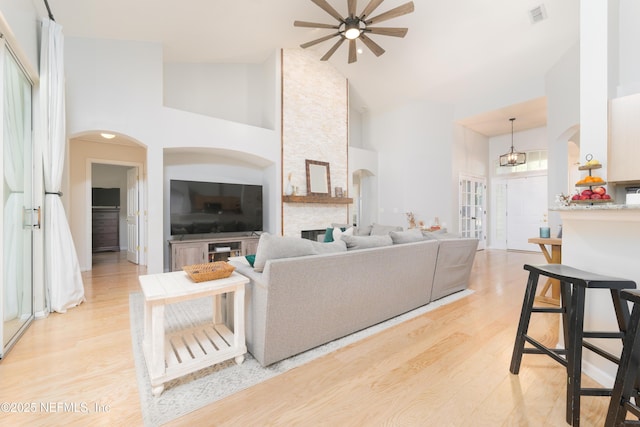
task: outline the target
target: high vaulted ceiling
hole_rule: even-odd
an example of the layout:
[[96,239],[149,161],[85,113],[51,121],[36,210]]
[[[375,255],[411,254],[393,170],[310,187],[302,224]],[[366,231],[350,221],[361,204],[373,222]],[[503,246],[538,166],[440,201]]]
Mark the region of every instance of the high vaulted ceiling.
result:
[[[373,110],[387,108],[410,100],[423,99],[454,104],[488,93],[495,93],[542,77],[579,38],[579,0],[414,0],[415,12],[375,25],[382,27],[408,27],[409,31],[405,38],[371,35],[387,52],[378,58],[364,46],[356,64],[347,64],[347,44],[343,45],[329,61],[348,78],[364,107]],[[222,63],[260,63],[280,48],[294,48],[305,42],[330,34],[331,30],[293,27],[294,20],[328,23],[338,22],[309,0],[48,0],[56,21],[63,26],[66,36],[162,42],[165,62]],[[488,136],[510,132],[510,124],[504,116],[498,129],[485,124],[482,132]],[[543,4],[548,18],[533,24],[529,11]],[[384,0],[374,15],[404,4],[408,0]],[[328,41],[308,49],[319,58],[331,47],[334,41]],[[347,0],[327,0],[335,9],[346,16]],[[357,9],[359,14],[370,0],[360,0]],[[43,0],[32,0],[44,11]],[[506,116],[518,114],[513,109],[505,112]],[[475,117],[470,122],[482,122],[482,117]]]

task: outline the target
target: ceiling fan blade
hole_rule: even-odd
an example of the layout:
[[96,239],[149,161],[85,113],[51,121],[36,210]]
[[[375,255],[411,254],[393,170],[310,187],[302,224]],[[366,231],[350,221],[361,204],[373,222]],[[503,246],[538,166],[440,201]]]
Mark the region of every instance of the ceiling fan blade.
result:
[[345,38],[341,37],[332,47],[321,59],[321,61],[326,61],[332,56],[345,40]]
[[321,23],[317,23],[302,21],[294,21],[294,26],[299,27],[320,28],[339,29],[338,25],[325,24]]
[[381,56],[386,51],[371,39],[362,33],[359,38],[376,56]]
[[354,18],[356,16],[357,0],[348,0],[348,13],[350,18]]
[[349,41],[349,53],[348,62],[349,64],[353,63],[357,61],[357,56],[356,41],[357,40],[353,39]]
[[380,22],[400,16],[410,13],[414,11],[414,3],[411,1],[381,14],[375,17],[370,19],[366,19],[366,24],[368,25]]
[[364,19],[372,13],[384,0],[371,0],[360,15],[360,19],[364,20]]
[[375,28],[367,27],[365,31],[375,34],[382,35],[398,37],[405,37],[408,31],[408,28],[386,28],[388,27],[382,28],[381,27]]
[[330,39],[336,36],[340,35],[339,31],[338,33],[331,34],[327,36],[308,42],[300,45],[302,48],[307,48],[311,46],[315,45]]
[[314,3],[321,8],[326,12],[336,19],[341,22],[343,22],[343,17],[325,0],[310,0]]

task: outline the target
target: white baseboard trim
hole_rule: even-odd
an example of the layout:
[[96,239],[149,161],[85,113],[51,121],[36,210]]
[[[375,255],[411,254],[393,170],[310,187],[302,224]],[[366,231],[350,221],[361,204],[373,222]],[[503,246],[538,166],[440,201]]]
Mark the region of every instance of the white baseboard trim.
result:
[[49,311],[37,311],[39,312],[35,312],[34,317],[38,320],[43,319],[48,317],[49,313]]

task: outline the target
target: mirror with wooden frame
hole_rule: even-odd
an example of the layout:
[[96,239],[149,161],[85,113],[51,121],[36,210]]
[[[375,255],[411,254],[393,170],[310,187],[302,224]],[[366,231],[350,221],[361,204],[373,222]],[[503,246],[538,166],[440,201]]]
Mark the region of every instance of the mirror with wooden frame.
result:
[[307,159],[306,161],[307,195],[322,196],[331,196],[331,190],[329,163]]

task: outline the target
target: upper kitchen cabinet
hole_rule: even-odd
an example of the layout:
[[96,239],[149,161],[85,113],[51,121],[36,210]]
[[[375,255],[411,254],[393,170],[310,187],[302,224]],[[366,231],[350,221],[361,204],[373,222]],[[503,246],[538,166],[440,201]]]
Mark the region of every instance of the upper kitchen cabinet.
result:
[[635,182],[640,181],[640,94],[629,95],[611,100],[608,154],[607,181],[612,182]]

